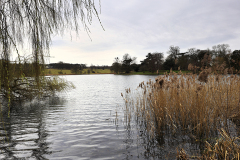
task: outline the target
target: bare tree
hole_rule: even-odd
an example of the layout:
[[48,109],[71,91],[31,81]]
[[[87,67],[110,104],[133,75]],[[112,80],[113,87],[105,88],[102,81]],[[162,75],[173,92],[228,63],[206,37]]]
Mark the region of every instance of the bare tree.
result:
[[169,49],[168,53],[174,60],[178,57],[177,56],[180,52],[180,47],[176,46],[170,46]]
[[164,58],[164,54],[161,52],[154,52],[153,54],[156,58],[157,71],[158,70],[160,70],[163,64],[164,59],[163,61]]
[[230,67],[231,62],[230,64],[231,49],[230,49],[228,44],[219,44],[217,45],[212,47],[212,51],[214,56],[214,60],[215,64],[220,65],[224,63],[226,64],[226,67]]

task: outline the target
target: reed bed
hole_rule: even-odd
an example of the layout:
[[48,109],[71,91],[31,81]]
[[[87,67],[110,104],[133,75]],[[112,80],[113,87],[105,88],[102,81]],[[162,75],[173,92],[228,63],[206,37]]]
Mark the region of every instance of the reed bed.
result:
[[[222,75],[210,74],[208,70],[204,70],[198,75],[192,74],[188,75],[172,73],[157,77],[154,81],[143,82],[139,84],[139,91],[137,97],[129,96],[130,90],[127,90],[127,94],[124,98],[126,102],[126,117],[130,118],[134,114],[137,121],[144,125],[149,135],[153,138],[157,139],[164,135],[184,135],[196,141],[204,141],[205,147],[201,152],[201,159],[223,159],[221,157],[228,159],[239,159],[240,147],[237,138],[230,138],[233,131],[237,136],[238,127],[240,124],[240,115],[239,111],[240,101],[240,77],[237,75]],[[189,159],[190,156],[184,155],[185,151],[183,149],[178,152],[178,159]],[[232,145],[230,150],[228,144]],[[216,139],[213,141],[213,137]]]

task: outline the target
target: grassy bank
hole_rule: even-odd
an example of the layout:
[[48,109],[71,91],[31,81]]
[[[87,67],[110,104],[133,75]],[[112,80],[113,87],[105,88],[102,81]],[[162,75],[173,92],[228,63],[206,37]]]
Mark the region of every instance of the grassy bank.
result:
[[134,117],[139,125],[146,130],[146,132],[150,137],[159,141],[159,143],[170,137],[171,141],[182,139],[184,136],[194,141],[191,143],[204,143],[204,147],[200,147],[200,154],[188,156],[183,147],[178,153],[179,159],[186,159],[190,157],[196,157],[200,159],[208,158],[209,159],[235,159],[239,158],[240,150],[239,140],[230,136],[239,134],[240,118],[240,77],[236,75],[232,75],[230,76],[209,74],[206,70],[205,72],[199,75],[177,75],[176,73],[158,77],[155,81],[143,82],[139,85],[139,89],[136,95],[132,95],[130,89],[126,91],[124,98],[126,102],[126,120],[129,121]]
[[[88,69],[84,69],[78,72],[79,73],[74,73],[70,70],[62,69],[63,70],[59,69],[46,69],[45,72],[46,75],[72,75],[89,74],[115,74],[109,69],[94,69],[92,70]],[[119,75],[165,75],[163,74],[168,73],[171,71],[167,70],[160,70],[159,73],[155,72],[154,73],[152,72],[147,71],[143,72],[135,72],[133,71],[129,73],[119,73]],[[180,71],[183,73],[191,73],[191,71]],[[173,72],[177,73],[181,72],[177,70]]]
[[[119,73],[119,75],[164,75],[166,73],[170,73],[170,70],[161,70],[157,73],[158,72],[151,72],[147,71],[141,72],[135,72],[133,71],[129,73]],[[190,71],[181,71],[182,74],[189,74],[192,72]],[[178,74],[179,73],[181,72],[177,70],[173,71]]]
[[76,73],[75,73],[70,70],[62,69],[63,70],[59,69],[46,69],[45,72],[46,75],[73,75],[88,74],[113,74],[110,69],[94,69],[92,70],[88,69],[84,69]]

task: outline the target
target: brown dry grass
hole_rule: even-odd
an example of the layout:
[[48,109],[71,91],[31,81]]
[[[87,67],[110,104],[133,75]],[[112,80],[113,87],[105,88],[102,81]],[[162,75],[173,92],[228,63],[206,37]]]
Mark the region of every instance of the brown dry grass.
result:
[[[232,149],[224,148],[227,143],[233,142],[231,138],[229,138],[229,125],[240,120],[239,106],[240,104],[240,77],[236,75],[227,76],[225,75],[217,75],[211,74],[211,70],[205,68],[199,76],[194,74],[188,75],[177,75],[174,73],[167,74],[157,77],[155,81],[151,81],[139,84],[140,92],[140,96],[134,99],[127,95],[125,98],[128,110],[134,111],[135,116],[142,119],[146,125],[146,129],[153,138],[164,133],[173,134],[186,134],[192,137],[195,137],[196,140],[207,139],[211,137],[219,137],[219,130],[221,130],[222,137],[224,137],[224,141],[219,139],[213,147],[210,147],[211,145],[206,146],[206,148],[213,148],[212,150],[201,155],[203,159],[213,159],[217,157],[228,157],[228,159],[239,156],[239,145],[233,145]],[[182,157],[186,157],[183,152],[178,152],[179,154],[178,158]],[[131,112],[127,112],[127,116],[132,117]]]

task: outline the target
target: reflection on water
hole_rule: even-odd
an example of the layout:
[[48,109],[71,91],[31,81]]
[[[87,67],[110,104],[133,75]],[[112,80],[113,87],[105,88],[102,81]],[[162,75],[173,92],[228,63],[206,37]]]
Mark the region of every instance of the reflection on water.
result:
[[84,75],[79,76],[67,76],[66,78],[76,85],[76,89],[58,95],[59,98],[52,98],[43,102],[33,102],[20,105],[15,105],[9,118],[6,113],[2,112],[0,128],[0,159],[18,159],[22,158],[31,159],[143,159],[147,158],[148,146],[148,142],[145,142],[138,132],[134,123],[126,123],[123,112],[124,104],[121,94],[128,88],[133,92],[140,82],[147,81],[151,78],[153,79],[157,76],[127,76],[105,75]]
[[[46,141],[49,135],[46,129],[46,123],[44,120],[44,112],[46,112],[45,107],[46,109],[46,104],[36,103],[31,103],[22,105],[12,106],[12,112],[9,118],[6,113],[1,113],[0,137],[0,159],[21,158],[27,158],[34,157],[38,159],[44,159],[44,155],[53,153],[48,148],[50,143]],[[60,101],[55,100],[55,98],[51,98],[48,102],[48,105],[57,104],[61,104]]]

